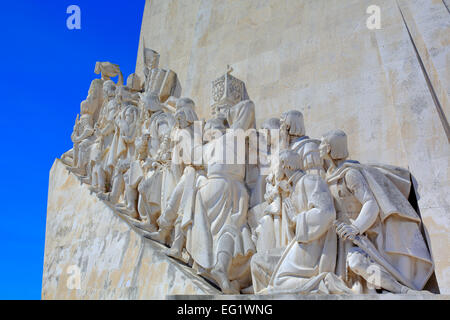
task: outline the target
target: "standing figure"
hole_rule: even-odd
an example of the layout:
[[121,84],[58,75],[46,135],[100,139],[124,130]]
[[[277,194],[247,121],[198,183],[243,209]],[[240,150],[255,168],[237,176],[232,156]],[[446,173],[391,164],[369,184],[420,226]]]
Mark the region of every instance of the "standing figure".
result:
[[[172,154],[172,161],[174,165],[182,174],[166,205],[157,221],[159,227],[159,231],[150,237],[161,242],[166,242],[171,231],[174,227],[174,235],[169,254],[173,257],[180,259],[185,245],[186,238],[184,222],[189,220],[192,210],[196,184],[200,176],[204,176],[203,166],[200,164],[195,165],[193,160],[194,144],[194,123],[198,118],[193,108],[194,104],[191,99],[185,98],[183,103],[177,103],[178,109],[175,115],[176,124],[173,136],[174,148]],[[187,217],[182,216],[186,211]]]
[[116,157],[119,159],[125,159],[132,160],[135,154],[135,147],[134,143],[136,136],[137,130],[138,130],[137,126],[139,115],[139,111],[137,107],[128,103],[120,113],[116,119],[116,123],[119,130],[119,136]]
[[[251,282],[250,267],[250,259],[255,250],[247,220],[249,197],[247,189],[244,183],[246,163],[225,163],[222,152],[225,150],[231,152],[236,149],[234,143],[235,132],[231,131],[226,134],[206,144],[203,149],[205,163],[207,171],[207,178],[201,181],[196,192],[192,221],[187,227],[187,235],[186,248],[194,262],[193,266],[201,274],[215,281],[225,294],[238,293],[241,289],[249,286]],[[230,110],[228,122],[232,128],[245,130],[249,129],[254,122],[249,120],[254,118],[254,105],[252,101],[247,100],[239,103]],[[230,141],[232,141],[232,145],[227,145]]]
[[171,153],[172,149],[171,145],[170,134],[175,122],[173,114],[160,111],[153,114],[149,120],[150,126],[149,134],[150,138],[148,149],[147,157],[142,166],[143,170],[143,177],[138,186],[138,209],[139,217],[142,222],[142,227],[151,232],[157,231],[157,220],[161,212],[161,208],[164,208],[172,191],[175,187],[177,178],[173,173],[171,159]]
[[73,171],[83,176],[87,176],[87,166],[89,162],[90,158],[90,146],[94,143],[95,139],[94,132],[92,115],[89,112],[88,100],[84,100],[81,104],[81,117],[77,117],[73,132],[71,136],[73,143]]
[[126,172],[129,168],[129,161],[126,159],[122,159],[118,161],[118,162],[114,170],[114,174],[112,178],[112,187],[111,192],[105,193],[101,193],[103,192],[98,193],[98,197],[103,200],[108,201],[115,205],[117,205],[123,198],[124,193],[125,189],[125,183],[124,176]]

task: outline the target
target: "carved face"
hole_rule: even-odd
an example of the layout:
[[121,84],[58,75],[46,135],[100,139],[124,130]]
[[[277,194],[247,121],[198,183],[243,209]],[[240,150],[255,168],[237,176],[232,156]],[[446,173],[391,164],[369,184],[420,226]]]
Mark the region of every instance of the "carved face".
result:
[[331,148],[330,144],[324,139],[323,138],[319,146],[320,157],[323,159],[329,159],[330,156],[329,155]]
[[132,108],[129,108],[125,113],[125,119],[127,123],[133,123],[134,121],[135,116],[134,112]]
[[105,99],[111,98],[114,97],[116,89],[114,83],[105,82],[104,86],[103,87],[103,95]]

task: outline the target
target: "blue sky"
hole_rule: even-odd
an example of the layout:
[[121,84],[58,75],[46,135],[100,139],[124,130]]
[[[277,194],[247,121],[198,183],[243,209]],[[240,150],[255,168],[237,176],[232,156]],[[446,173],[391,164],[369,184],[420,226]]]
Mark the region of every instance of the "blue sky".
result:
[[[2,47],[0,51],[3,73],[1,84],[2,109],[0,113],[1,137],[1,161],[2,175],[0,187],[3,198],[1,207],[0,238],[0,299],[40,299],[41,293],[49,171],[55,158],[71,147],[70,135],[81,102],[86,96],[91,80],[97,76],[94,72],[95,61],[110,61],[120,65],[125,78],[134,71],[144,4],[144,0],[123,1],[111,0],[74,0],[70,1],[28,0],[2,1],[0,24]],[[66,26],[67,8],[71,3],[81,7],[81,30],[68,30]]]

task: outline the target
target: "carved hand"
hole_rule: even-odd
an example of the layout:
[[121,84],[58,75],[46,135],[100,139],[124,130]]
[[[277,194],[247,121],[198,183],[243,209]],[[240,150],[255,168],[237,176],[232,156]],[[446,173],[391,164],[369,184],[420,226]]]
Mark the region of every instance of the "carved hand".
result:
[[336,228],[336,232],[339,236],[345,240],[348,239],[353,241],[358,234],[360,233],[357,227],[353,225],[349,224],[341,223],[335,220],[334,224]]
[[289,198],[284,200],[284,204],[285,206],[286,212],[290,220],[292,221],[294,220],[296,215],[297,215],[297,211],[294,206],[291,200]]

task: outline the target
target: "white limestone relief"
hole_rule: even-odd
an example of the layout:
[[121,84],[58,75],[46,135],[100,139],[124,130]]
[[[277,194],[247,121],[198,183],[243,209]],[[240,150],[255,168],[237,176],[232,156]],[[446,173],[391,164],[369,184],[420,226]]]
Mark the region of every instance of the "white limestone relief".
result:
[[[423,289],[434,270],[433,262],[420,228],[422,221],[408,200],[411,187],[408,170],[386,165],[366,165],[349,159],[346,134],[339,130],[330,131],[317,140],[306,135],[305,119],[299,110],[291,110],[264,122],[260,128],[256,127],[255,114],[259,109],[249,97],[244,83],[231,75],[232,68],[212,82],[211,119],[198,119],[194,99],[182,96],[176,73],[159,67],[159,53],[146,48],[144,52],[144,80],[136,74],[129,75],[125,86],[119,66],[108,62],[97,62],[95,70],[102,77],[93,81],[87,98],[83,101],[72,132],[73,149],[63,154],[62,161],[102,200],[114,206],[116,213],[143,230],[153,239],[170,247],[169,255],[189,265],[200,275],[216,284],[225,294],[254,293],[258,294],[291,293],[359,294],[364,293],[415,293]],[[115,84],[110,78],[120,76]]]

